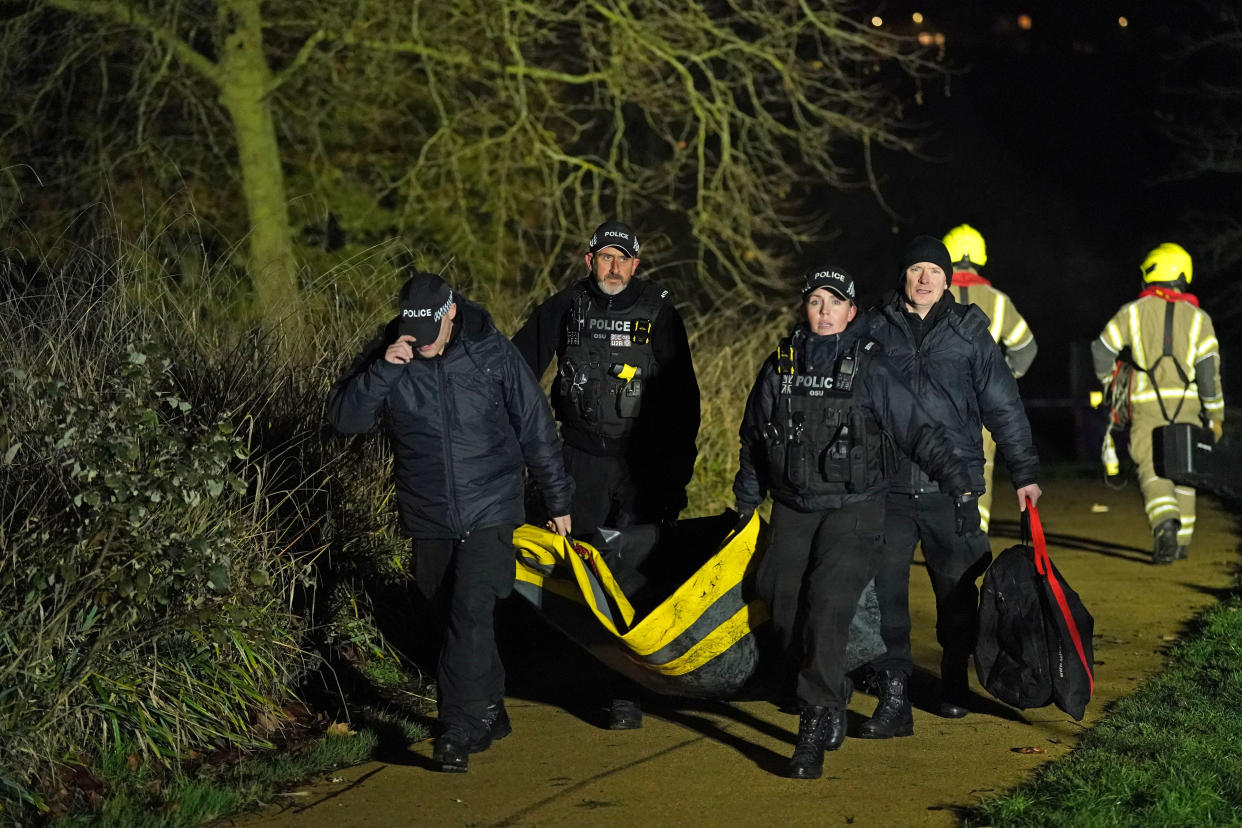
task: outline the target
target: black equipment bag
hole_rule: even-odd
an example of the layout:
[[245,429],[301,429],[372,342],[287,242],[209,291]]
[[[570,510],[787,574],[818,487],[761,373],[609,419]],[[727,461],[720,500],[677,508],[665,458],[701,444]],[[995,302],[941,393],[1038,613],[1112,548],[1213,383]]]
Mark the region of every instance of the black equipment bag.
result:
[[1093,693],[1093,618],[1050,561],[1037,511],[1028,499],[1027,518],[1033,543],[1014,546],[1001,553],[986,571],[981,591],[975,659],[978,678],[986,690],[999,700],[1018,708],[1042,707],[1052,703],[1079,721]]
[[1217,472],[1214,454],[1215,440],[1211,430],[1191,423],[1176,423],[1152,429],[1154,467],[1157,474],[1181,484],[1198,488],[1209,487]]

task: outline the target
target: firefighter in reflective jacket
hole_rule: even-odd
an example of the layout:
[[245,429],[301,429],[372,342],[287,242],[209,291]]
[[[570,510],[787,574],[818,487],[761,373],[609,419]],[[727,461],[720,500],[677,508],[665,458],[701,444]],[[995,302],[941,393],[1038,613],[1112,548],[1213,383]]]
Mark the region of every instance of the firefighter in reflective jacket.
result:
[[[943,240],[954,266],[949,290],[961,305],[976,304],[987,314],[990,320],[989,333],[998,344],[1015,379],[1026,373],[1038,351],[1035,337],[1007,294],[993,287],[989,280],[980,275],[978,268],[987,264],[986,244],[980,233],[969,225],[963,224],[949,231]],[[997,445],[985,427],[982,432],[984,459],[983,475],[986,488],[978,500],[982,531],[988,532],[992,494],[992,476]]]
[[1195,490],[1157,476],[1153,465],[1152,430],[1170,423],[1200,422],[1210,428],[1219,440],[1223,430],[1224,406],[1221,387],[1219,347],[1210,316],[1198,307],[1198,299],[1186,290],[1193,276],[1191,256],[1176,243],[1163,243],[1149,252],[1141,267],[1144,288],[1137,299],[1122,306],[1092,345],[1093,367],[1105,389],[1110,385],[1119,360],[1133,368],[1130,391],[1130,454],[1136,463],[1148,521],[1153,531],[1153,563],[1166,564],[1187,557],[1195,525]]
[[787,771],[792,778],[819,778],[825,750],[838,749],[845,737],[845,712],[852,690],[845,666],[847,633],[861,594],[878,569],[883,539],[888,445],[894,442],[940,480],[944,491],[962,497],[962,532],[978,527],[978,512],[964,497],[970,487],[969,469],[953,450],[942,425],[928,415],[905,380],[874,341],[849,324],[856,314],[853,279],[839,268],[824,265],[807,271],[802,289],[806,318],[763,365],[748,399],[740,434],[739,468],[733,486],[738,512],[751,515],[769,492],[773,499],[770,541],[757,571],[756,589],[770,607],[774,629],[787,656],[797,665],[796,692],[800,710],[798,741]]

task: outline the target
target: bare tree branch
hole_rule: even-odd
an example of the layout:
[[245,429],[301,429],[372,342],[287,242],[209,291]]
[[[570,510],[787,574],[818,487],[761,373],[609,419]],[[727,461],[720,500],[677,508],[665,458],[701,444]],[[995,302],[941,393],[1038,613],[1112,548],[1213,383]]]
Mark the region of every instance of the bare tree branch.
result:
[[174,31],[162,25],[150,16],[132,5],[118,0],[46,0],[47,4],[66,11],[103,18],[140,29],[166,46],[180,61],[214,83],[219,83],[218,66],[180,38]]

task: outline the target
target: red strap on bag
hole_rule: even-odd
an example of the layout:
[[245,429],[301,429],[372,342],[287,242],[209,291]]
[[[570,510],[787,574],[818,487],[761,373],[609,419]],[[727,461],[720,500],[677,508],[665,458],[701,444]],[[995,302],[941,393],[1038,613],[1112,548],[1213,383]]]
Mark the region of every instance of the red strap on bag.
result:
[[1045,537],[1036,507],[1028,496],[1027,501],[1027,509],[1034,552],[1034,561],[1037,571],[1047,579],[1067,627],[1081,663],[1088,677],[1091,695],[1094,693],[1093,671],[1086,658],[1080,634],[1073,618],[1062,588],[1054,573],[1047,549]]

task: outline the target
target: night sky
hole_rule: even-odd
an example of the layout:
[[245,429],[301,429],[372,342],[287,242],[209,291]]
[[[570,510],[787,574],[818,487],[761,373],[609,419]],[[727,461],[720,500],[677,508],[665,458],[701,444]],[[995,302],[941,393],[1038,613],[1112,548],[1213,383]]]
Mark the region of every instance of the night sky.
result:
[[[1196,257],[1193,286],[1221,331],[1225,288],[1237,274],[1214,273],[1186,236],[1187,219],[1201,195],[1194,186],[1164,184],[1174,152],[1160,130],[1161,80],[1169,71],[1168,61],[1152,58],[1176,40],[1169,21],[1150,18],[1120,2],[1081,4],[993,2],[918,4],[904,1],[860,6],[860,13],[881,16],[885,29],[910,35],[922,31],[945,33],[947,63],[956,70],[949,79],[923,85],[924,105],[910,108],[909,116],[927,124],[926,160],[879,154],[883,195],[899,217],[894,222],[867,192],[826,197],[842,235],[820,253],[852,269],[872,295],[895,285],[899,254],[906,240],[920,232],[939,236],[961,222],[971,223],[987,240],[989,261],[982,274],[1011,296],[1036,333],[1040,353],[1021,386],[1025,398],[1070,398],[1071,344],[1080,352],[1121,304],[1135,298],[1141,286],[1137,267],[1148,250],[1163,241],[1179,241]],[[1228,399],[1236,399],[1238,338],[1225,333],[1224,369]],[[913,10],[925,14],[921,27],[912,22]],[[1029,15],[1030,29],[1020,27],[1021,14]],[[1170,14],[1187,7],[1170,3]]]

